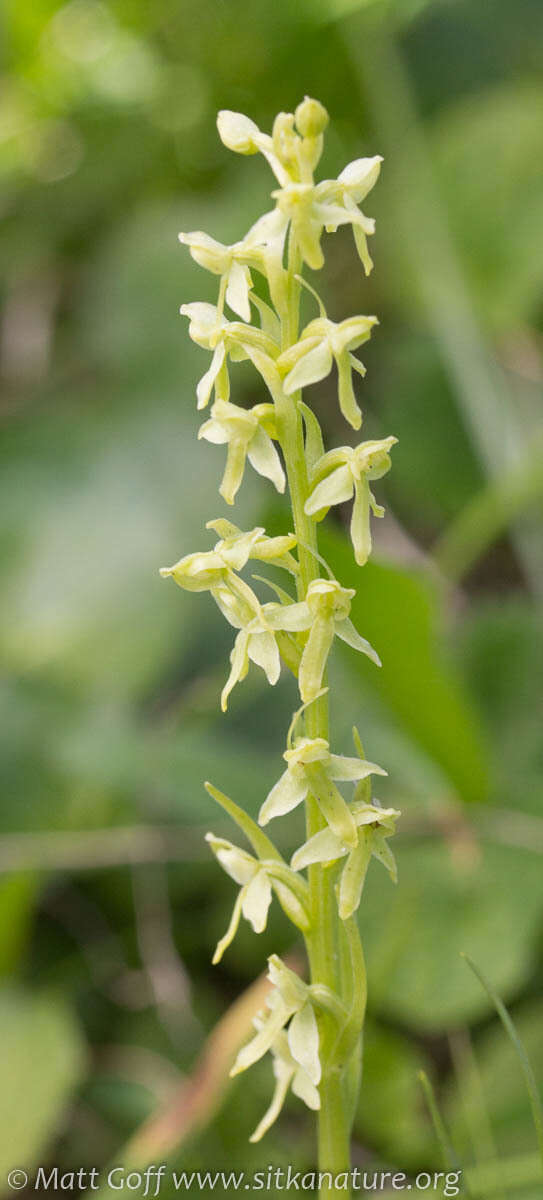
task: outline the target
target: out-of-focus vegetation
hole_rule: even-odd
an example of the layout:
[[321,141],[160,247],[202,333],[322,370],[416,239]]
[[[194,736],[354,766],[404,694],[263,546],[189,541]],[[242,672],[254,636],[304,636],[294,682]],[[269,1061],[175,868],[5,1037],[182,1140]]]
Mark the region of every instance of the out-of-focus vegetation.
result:
[[[330,316],[377,311],[382,325],[365,356],[369,374],[362,388],[366,436],[400,437],[386,491],[388,516],[376,529],[376,563],[354,571],[340,521],[324,535],[324,550],[344,583],[358,587],[355,621],[383,655],[382,673],[349,653],[334,652],[335,691],[357,719],[369,756],[390,768],[380,798],[404,811],[398,840],[399,885],[371,870],[361,917],[371,982],[364,1083],[355,1124],[355,1162],[417,1170],[440,1162],[416,1073],[423,1068],[433,1077],[462,1162],[532,1153],[534,1136],[519,1068],[483,990],[458,955],[467,951],[508,1001],[542,1078],[543,628],[542,452],[543,9],[538,0],[275,1],[163,0],[5,0],[4,72],[0,95],[3,441],[0,516],[5,574],[1,597],[3,802],[0,847],[0,1046],[0,1174],[11,1165],[105,1165],[129,1138],[135,1158],[152,1153],[198,1167],[312,1163],[311,1118],[294,1102],[263,1147],[246,1143],[271,1086],[268,1062],[224,1089],[228,1058],[246,1028],[248,999],[219,1027],[207,1052],[207,1090],[192,1097],[190,1079],[207,1036],[276,950],[290,951],[288,927],[277,912],[260,939],[243,929],[218,970],[209,959],[234,896],[201,840],[205,828],[231,835],[201,787],[206,776],[254,813],[277,773],[294,687],[285,677],[270,696],[255,671],[235,694],[227,720],[219,715],[217,694],[226,674],[229,636],[214,608],[159,581],[158,566],[204,544],[203,521],[225,510],[216,491],[221,466],[215,448],[196,442],[195,384],[204,362],[177,316],[179,303],[214,296],[214,286],[176,243],[177,230],[205,229],[234,241],[262,210],[271,182],[263,163],[229,156],[215,134],[217,108],[242,109],[267,128],[275,111],[292,108],[305,92],[320,97],[333,117],[323,171],[332,175],[353,157],[381,152],[387,161],[368,210],[378,218],[372,279],[353,271],[350,233],[338,233],[324,283]],[[281,526],[281,512],[263,481],[247,477],[236,512],[240,524]],[[328,383],[313,390],[330,442],[346,441]],[[335,744],[349,754],[350,732],[342,709],[335,712]],[[252,399],[253,377],[239,368],[239,394]],[[540,1195],[511,1182],[509,1200]]]

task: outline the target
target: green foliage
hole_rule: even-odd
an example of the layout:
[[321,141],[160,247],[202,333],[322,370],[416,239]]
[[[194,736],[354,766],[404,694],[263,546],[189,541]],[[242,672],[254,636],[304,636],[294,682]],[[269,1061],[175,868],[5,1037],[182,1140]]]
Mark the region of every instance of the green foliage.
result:
[[84,1045],[77,1025],[71,1012],[57,996],[36,993],[33,997],[21,989],[6,987],[0,992],[0,1031],[3,1087],[0,1096],[0,1164],[3,1175],[11,1168],[23,1164],[30,1169],[38,1162],[53,1135],[58,1134],[74,1089],[81,1080],[85,1067]]
[[[384,648],[382,668],[372,684],[408,732],[442,768],[462,797],[468,801],[484,802],[488,793],[488,771],[487,750],[479,716],[466,689],[446,658],[438,640],[436,594],[429,581],[421,572],[400,570],[390,565],[373,562],[367,565],[353,607],[355,623],[364,630],[372,643]],[[340,538],[325,531],[322,540],[323,552],[340,576],[352,586],[359,581],[359,572],[349,559],[348,549]],[[366,675],[366,663],[350,657],[352,669]]]

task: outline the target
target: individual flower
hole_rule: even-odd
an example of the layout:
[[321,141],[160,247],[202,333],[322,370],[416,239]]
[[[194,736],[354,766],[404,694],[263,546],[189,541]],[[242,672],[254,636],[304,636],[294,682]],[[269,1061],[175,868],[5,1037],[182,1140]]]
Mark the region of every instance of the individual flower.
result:
[[251,311],[249,297],[252,281],[248,264],[255,256],[243,241],[228,245],[222,244],[204,232],[197,231],[178,234],[180,243],[188,246],[192,257],[203,268],[221,277],[219,302],[217,308],[221,316],[225,299],[231,309],[246,322],[251,321]]
[[303,650],[299,669],[298,680],[301,698],[306,703],[314,699],[321,688],[329,652],[335,635],[353,648],[365,654],[377,665],[381,666],[379,657],[368,641],[359,634],[349,618],[351,601],[355,594],[354,589],[345,589],[336,580],[316,579],[309,586],[304,601],[288,606],[288,624],[284,628],[310,631]]
[[382,158],[377,157],[370,159],[360,159],[348,165],[336,180],[325,180],[315,185],[306,179],[298,181],[288,177],[283,182],[275,172],[282,186],[271,194],[277,203],[275,209],[267,213],[252,227],[251,236],[264,242],[280,240],[284,243],[289,226],[304,260],[311,269],[320,269],[325,261],[320,242],[323,231],[335,232],[340,225],[350,224],[353,228],[357,249],[366,273],[370,273],[373,265],[367,249],[367,236],[374,233],[376,222],[362,213],[358,205],[376,182]]
[[337,890],[339,914],[343,921],[350,917],[358,907],[370,860],[373,855],[385,866],[395,883],[397,877],[396,862],[386,840],[395,833],[395,821],[401,814],[393,808],[384,809],[376,801],[370,804],[363,800],[352,802],[350,809],[357,831],[356,845],[347,844],[332,828],[324,829],[313,836],[296,851],[291,860],[291,867],[297,871],[316,863],[328,864],[346,857]]
[[199,430],[199,437],[215,444],[226,444],[228,448],[226,465],[219,491],[228,504],[233,504],[243,478],[247,458],[256,471],[273,482],[278,492],[284,493],[286,480],[277,450],[271,438],[276,436],[273,404],[259,404],[248,410],[218,398],[213,405],[210,418]]
[[[194,260],[205,269],[220,277],[219,297],[217,305],[217,321],[223,318],[225,300],[233,311],[247,323],[251,322],[251,302],[261,309],[262,303],[257,295],[251,291],[253,285],[251,270],[256,270],[267,278],[273,302],[278,309],[284,308],[286,300],[286,273],[282,264],[282,245],[264,244],[249,235],[243,240],[231,245],[225,245],[201,231],[178,234],[181,243],[187,245]],[[274,323],[273,334],[276,341],[277,327]]]
[[[380,155],[369,158],[360,158],[348,164],[339,175],[337,180],[322,181],[319,187],[322,200],[341,206],[348,212],[353,214],[352,227],[358,253],[367,276],[374,266],[368,251],[367,236],[373,234],[375,229],[375,221],[365,216],[360,210],[358,206],[376,183],[379,176],[381,164],[383,160]],[[333,221],[326,224],[327,232],[336,232],[337,226]]]
[[223,869],[240,887],[227,931],[217,945],[212,962],[217,964],[235,937],[242,915],[252,926],[255,933],[260,933],[265,929],[273,892],[292,921],[302,930],[310,928],[305,893],[307,889],[304,881],[280,861],[261,861],[228,841],[208,833],[206,839]]
[[221,539],[214,548],[214,552],[220,554],[225,561],[236,570],[241,570],[250,558],[281,567],[294,574],[298,572],[298,564],[290,552],[296,545],[297,540],[294,534],[281,535],[273,537],[266,536],[264,527],[257,527],[245,534],[236,525],[224,518],[217,518],[206,523],[206,529],[211,529],[218,534]]
[[217,399],[228,401],[230,390],[227,362],[229,357],[233,361],[251,360],[260,372],[268,385],[275,379],[274,361],[280,350],[272,338],[261,329],[245,323],[227,321],[217,306],[202,301],[181,305],[180,313],[189,318],[189,335],[198,345],[213,352],[211,364],[198,383],[197,390],[198,410],[206,408],[214,389]]
[[[322,1074],[319,1053],[319,1038],[317,1022],[308,986],[276,956],[272,955],[268,961],[269,965],[268,978],[274,986],[265,1003],[269,1013],[260,1015],[256,1036],[240,1050],[230,1073],[233,1077],[258,1061],[273,1047],[279,1034],[288,1026],[286,1036],[289,1052],[297,1066],[301,1068],[315,1089],[318,1085]],[[314,1092],[309,1093],[314,1100]]]
[[356,846],[358,836],[353,815],[335,783],[360,781],[372,774],[386,775],[385,771],[379,766],[358,757],[348,757],[331,754],[328,741],[323,738],[311,738],[302,737],[296,739],[293,745],[286,750],[283,756],[288,765],[286,770],[271,790],[260,810],[259,823],[264,826],[273,818],[288,813],[304,801],[309,794],[314,795],[330,829],[339,840],[352,848]]
[[230,623],[240,627],[230,656],[231,668],[230,674],[221,694],[221,708],[226,711],[229,696],[235,685],[247,676],[250,660],[262,668],[271,686],[279,680],[281,661],[277,638],[279,634],[297,632],[306,627],[308,616],[298,603],[287,604],[272,602],[261,604],[247,586],[247,599],[252,596],[252,604],[246,605],[240,604],[238,598],[232,603],[231,595],[216,595],[217,602]]
[[[206,527],[219,534],[220,539],[211,551],[197,552],[185,556],[172,566],[160,568],[161,577],[171,577],[184,590],[197,592],[209,590],[213,593],[213,589],[228,582],[235,590],[239,581],[233,580],[233,572],[242,570],[251,558],[285,568],[295,573],[297,569],[297,563],[290,553],[296,544],[296,537],[292,534],[268,538],[263,527],[257,527],[247,532],[240,531],[234,524],[222,518],[207,522]],[[249,588],[251,598],[257,604],[257,599]]]
[[[253,1143],[260,1141],[277,1119],[283,1107],[289,1089],[313,1111],[320,1110],[320,1097],[318,1089],[305,1069],[294,1057],[291,1051],[287,1034],[282,1029],[275,1037],[270,1046],[270,1051],[273,1058],[273,1070],[276,1082],[274,1091],[270,1105],[249,1140]],[[264,1028],[264,1017],[256,1016],[253,1023],[258,1032]]]
[[277,364],[279,369],[286,372],[283,382],[285,393],[291,394],[306,386],[320,381],[328,376],[335,360],[338,372],[338,389],[340,409],[345,419],[356,429],[360,428],[362,415],[354,394],[352,375],[353,369],[364,376],[365,368],[352,352],[369,339],[373,328],[378,322],[376,316],[362,316],[352,317],[337,323],[321,315],[309,323],[303,331],[298,342],[281,355]]
[[354,495],[350,531],[357,564],[363,566],[368,559],[372,546],[370,523],[370,509],[376,517],[384,516],[384,509],[377,504],[368,482],[382,478],[390,470],[391,463],[389,452],[392,446],[397,443],[397,438],[392,436],[385,439],[365,442],[354,448],[342,447],[326,453],[315,463],[314,474],[319,479],[305,504],[304,512],[309,515],[317,515],[331,506],[351,499]]

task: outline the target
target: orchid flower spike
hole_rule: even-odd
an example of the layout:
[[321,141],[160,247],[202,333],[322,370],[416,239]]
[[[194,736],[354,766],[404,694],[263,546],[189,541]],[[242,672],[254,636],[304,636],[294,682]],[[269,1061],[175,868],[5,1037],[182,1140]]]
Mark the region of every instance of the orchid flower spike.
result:
[[243,478],[247,457],[256,472],[272,481],[278,492],[283,493],[287,484],[279,456],[271,438],[277,438],[273,404],[259,404],[248,410],[218,398],[213,405],[210,419],[201,426],[198,437],[215,444],[224,444],[228,445],[226,466],[219,491],[228,504],[233,504]]
[[281,372],[286,372],[283,384],[285,392],[290,395],[302,388],[322,380],[328,376],[335,360],[338,372],[338,392],[340,408],[345,419],[353,428],[358,429],[362,422],[362,415],[354,394],[352,375],[353,370],[365,376],[365,368],[352,352],[369,339],[373,328],[378,322],[376,316],[356,316],[337,323],[321,316],[308,323],[298,342],[280,356],[277,365]]
[[227,362],[229,357],[232,361],[251,360],[262,375],[268,386],[275,379],[274,361],[280,350],[272,337],[261,329],[248,324],[227,321],[218,307],[204,302],[195,302],[180,306],[180,314],[189,317],[189,335],[196,344],[213,352],[211,364],[197,385],[197,406],[200,411],[209,403],[213,390],[218,399],[228,401],[230,390]]
[[212,960],[214,964],[218,963],[236,935],[242,915],[251,925],[255,933],[261,933],[266,927],[268,912],[274,891],[289,918],[301,929],[307,931],[309,927],[305,882],[284,864],[276,861],[261,861],[228,841],[208,833],[205,838],[220,864],[226,872],[240,887],[227,931],[218,943]]
[[386,868],[395,883],[397,878],[396,862],[386,839],[395,834],[395,820],[402,814],[393,808],[383,809],[376,800],[371,804],[362,800],[351,803],[350,810],[357,832],[357,840],[354,846],[348,844],[330,828],[322,830],[313,836],[296,851],[291,860],[292,869],[298,871],[316,863],[330,864],[341,858],[347,857],[337,889],[339,914],[342,920],[348,919],[358,908],[369,864],[372,856],[378,859]]
[[384,517],[384,508],[377,504],[368,482],[382,478],[390,470],[391,462],[389,452],[398,439],[392,436],[385,439],[364,442],[354,449],[346,446],[331,451],[324,455],[315,463],[314,476],[318,481],[306,502],[304,510],[306,514],[318,517],[332,505],[339,504],[354,498],[350,528],[351,537],[357,564],[362,567],[369,557],[372,546],[370,523],[370,509],[376,517]]
[[288,1048],[294,1062],[302,1069],[315,1089],[319,1085],[322,1072],[319,1054],[319,1038],[317,1022],[308,986],[276,956],[272,955],[269,959],[268,978],[274,986],[265,1003],[269,1011],[258,1020],[256,1036],[241,1049],[229,1074],[234,1076],[247,1069],[262,1058],[274,1045],[279,1034],[288,1026],[286,1033]]
[[264,826],[272,819],[290,812],[311,794],[315,796],[329,827],[341,841],[352,848],[356,846],[358,837],[355,822],[350,809],[335,784],[340,781],[353,782],[365,779],[372,774],[386,775],[385,771],[379,766],[358,757],[353,758],[331,754],[328,741],[323,738],[311,738],[302,737],[296,739],[293,746],[285,751],[283,756],[288,765],[286,770],[271,790],[260,810],[259,823]]

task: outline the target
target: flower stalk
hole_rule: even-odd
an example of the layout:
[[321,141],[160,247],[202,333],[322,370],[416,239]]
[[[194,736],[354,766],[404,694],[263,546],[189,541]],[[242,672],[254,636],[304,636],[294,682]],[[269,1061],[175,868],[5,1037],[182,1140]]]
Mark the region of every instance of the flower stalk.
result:
[[[357,431],[363,422],[353,385],[353,373],[366,374],[354,351],[369,339],[378,319],[362,315],[331,322],[315,289],[306,285],[318,303],[319,315],[300,331],[300,304],[304,264],[317,271],[324,263],[322,235],[350,223],[365,274],[373,268],[367,243],[375,224],[358,207],[379,176],[380,156],[351,162],[336,179],[313,182],[329,117],[319,103],[306,97],[294,114],[280,113],[269,136],[241,113],[220,112],[217,125],[222,142],[237,154],[262,154],[275,174],[274,208],[259,219],[243,239],[228,247],[200,231],[179,235],[199,264],[220,278],[217,306],[195,302],[182,305],[191,337],[213,356],[196,389],[199,409],[214,401],[199,436],[226,448],[227,458],[220,494],[232,506],[248,463],[281,493],[288,487],[293,532],[269,539],[261,526],[245,533],[223,517],[207,523],[220,537],[214,549],[188,554],[161,572],[189,591],[208,591],[236,633],[221,703],[225,711],[231,692],[255,663],[274,686],[284,663],[297,677],[301,706],[289,725],[284,771],[261,805],[258,825],[233,801],[207,783],[208,792],[232,818],[250,844],[250,852],[210,833],[206,838],[219,863],[239,888],[229,926],[214,952],[216,963],[229,948],[242,917],[261,933],[274,897],[305,941],[310,975],[305,983],[274,955],[269,959],[270,996],[255,1022],[255,1035],[241,1050],[231,1073],[238,1075],[269,1052],[276,1081],[270,1104],[250,1140],[259,1141],[279,1115],[289,1090],[317,1114],[319,1170],[325,1174],[320,1193],[322,1200],[336,1191],[329,1177],[342,1176],[342,1194],[350,1164],[349,1140],[360,1074],[360,1050],[366,1000],[366,973],[356,916],[371,858],[377,858],[395,880],[395,862],[388,843],[399,814],[372,797],[371,778],[387,772],[366,758],[355,729],[355,758],[333,752],[330,745],[327,662],[337,636],[380,666],[377,653],[351,623],[349,613],[354,591],[324,573],[318,549],[317,524],[333,505],[352,499],[351,534],[356,561],[362,568],[371,550],[370,519],[384,514],[369,486],[389,470],[393,436],[325,452],[318,420],[301,393],[337,369],[339,407],[347,423]],[[268,398],[250,410],[231,402],[228,363],[249,359],[261,377]],[[306,840],[286,863],[262,827],[285,817],[300,803],[306,807]],[[240,573],[252,559],[283,568],[295,583],[296,595],[269,581],[277,600],[261,599]]]

